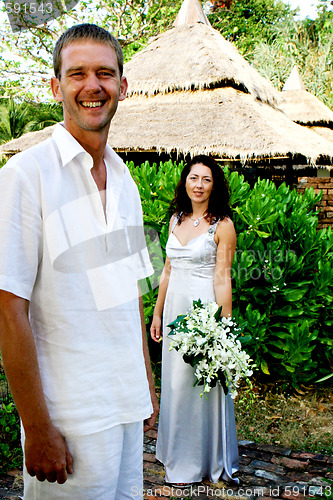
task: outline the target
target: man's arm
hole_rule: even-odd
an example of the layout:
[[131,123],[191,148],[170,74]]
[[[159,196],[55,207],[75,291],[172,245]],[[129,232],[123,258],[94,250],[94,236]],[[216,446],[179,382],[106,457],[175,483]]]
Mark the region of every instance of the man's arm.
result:
[[145,432],[153,428],[156,422],[159,411],[159,405],[155,390],[154,380],[152,372],[147,339],[145,321],[144,314],[143,301],[140,293],[139,300],[139,305],[141,321],[142,334],[142,338],[143,352],[145,363],[148,381],[153,409],[153,413],[149,418],[144,421],[144,432]]
[[0,347],[7,378],[16,406],[21,418],[25,433],[25,460],[28,473],[41,481],[57,482],[62,485],[67,479],[67,473],[73,474],[73,461],[63,438],[51,421],[44,396],[39,369],[36,348],[28,317],[29,301],[0,289]]

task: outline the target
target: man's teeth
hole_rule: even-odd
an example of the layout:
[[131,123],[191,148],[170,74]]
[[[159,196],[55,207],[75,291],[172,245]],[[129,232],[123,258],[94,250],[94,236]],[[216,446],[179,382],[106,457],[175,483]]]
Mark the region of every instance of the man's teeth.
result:
[[97,107],[101,107],[103,103],[100,101],[96,102],[82,102],[82,104],[84,107],[88,107],[92,108]]

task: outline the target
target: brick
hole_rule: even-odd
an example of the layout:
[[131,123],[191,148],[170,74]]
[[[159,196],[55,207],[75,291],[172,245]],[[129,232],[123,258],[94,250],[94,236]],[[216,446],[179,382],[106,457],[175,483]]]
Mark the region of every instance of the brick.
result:
[[145,495],[144,498],[144,500],[170,500],[170,497],[166,497]]
[[315,184],[313,183],[318,183],[318,180],[322,178],[314,177],[308,177],[308,183]]
[[257,447],[258,450],[270,452],[275,455],[279,455],[288,456],[291,454],[291,449],[287,448],[279,447],[274,445],[266,444],[258,444]]
[[328,457],[322,454],[315,454],[310,460],[311,462],[322,465],[326,465],[328,462]]
[[320,189],[314,188],[314,193],[317,194],[321,194],[319,193],[323,192],[323,194],[327,194],[328,190],[326,189]]
[[152,429],[148,431],[145,433],[145,437],[146,436],[150,438],[157,439],[157,431],[154,429]]
[[284,469],[278,464],[274,463],[272,458],[273,463],[261,461],[259,460],[253,460],[251,464],[251,466],[255,468],[256,469],[261,469],[266,471],[273,472],[278,474],[282,474],[284,473]]
[[7,474],[8,476],[15,477],[19,475],[21,476],[22,475],[22,471],[18,469],[13,469],[15,470],[8,471]]
[[326,212],[326,213],[327,218],[331,218],[329,219],[333,218],[333,212]]
[[265,480],[277,482],[279,481],[279,477],[275,474],[271,472],[267,472],[266,470],[256,470],[255,472],[255,476],[259,478],[261,478]]
[[242,465],[249,465],[249,464],[251,461],[251,459],[245,456],[240,456],[239,459],[239,464]]
[[282,465],[289,469],[298,470],[306,470],[309,464],[309,461],[303,461],[285,457],[272,457],[272,462],[278,465]]
[[302,452],[294,451],[291,454],[291,458],[300,459],[309,460],[315,457],[317,455],[314,453],[306,452]]
[[256,449],[246,449],[245,453],[244,451],[242,452],[243,456],[249,457],[254,459],[261,460],[269,462],[272,455],[272,454],[267,452],[255,450]]
[[318,188],[326,189],[331,188],[333,188],[333,182],[329,182],[325,184],[321,182],[319,183],[318,184]]
[[305,498],[303,494],[300,493],[296,494],[291,494],[290,490],[286,490],[288,491],[284,491],[281,495],[281,498],[285,499],[296,500],[300,500],[304,498]]
[[144,452],[143,455],[143,460],[147,462],[154,463],[157,461],[156,457],[152,454]]

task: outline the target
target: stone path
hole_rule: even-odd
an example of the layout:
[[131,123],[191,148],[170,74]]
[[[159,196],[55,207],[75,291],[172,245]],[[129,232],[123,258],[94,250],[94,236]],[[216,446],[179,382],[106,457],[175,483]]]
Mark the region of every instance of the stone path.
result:
[[309,453],[295,452],[291,450],[269,445],[260,445],[247,441],[239,441],[240,469],[238,475],[241,484],[232,486],[223,482],[214,485],[207,481],[193,487],[182,490],[164,485],[164,468],[156,459],[154,455],[157,432],[153,430],[145,434],[144,451],[144,487],[146,491],[146,500],[170,500],[170,498],[178,498],[198,500],[215,500],[219,498],[226,498],[254,500],[279,499],[301,500],[307,498],[327,500],[327,497],[333,500],[333,457]]
[[[153,430],[146,433],[144,443],[144,478],[145,500],[169,500],[173,499],[214,500],[221,498],[237,500],[270,500],[274,499],[297,500],[309,499],[320,500],[333,500],[333,457],[300,452],[269,445],[260,445],[247,441],[239,441],[240,469],[238,474],[240,485],[230,485],[223,482],[213,485],[207,481],[193,487],[182,490],[167,486],[164,482],[164,468],[155,458],[155,450],[157,431]],[[22,493],[22,479],[19,471],[14,471],[8,475],[0,475],[0,500],[19,500]]]

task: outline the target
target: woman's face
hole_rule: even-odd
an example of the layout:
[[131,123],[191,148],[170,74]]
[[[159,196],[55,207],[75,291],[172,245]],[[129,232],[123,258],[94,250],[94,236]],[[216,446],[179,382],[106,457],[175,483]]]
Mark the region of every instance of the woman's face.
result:
[[197,203],[203,203],[207,202],[208,205],[209,198],[213,189],[213,178],[212,173],[210,168],[201,163],[193,164],[186,180],[186,185],[185,183],[186,192],[192,202]]

